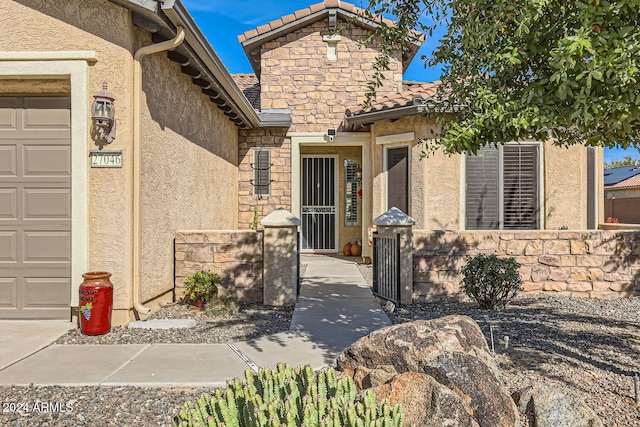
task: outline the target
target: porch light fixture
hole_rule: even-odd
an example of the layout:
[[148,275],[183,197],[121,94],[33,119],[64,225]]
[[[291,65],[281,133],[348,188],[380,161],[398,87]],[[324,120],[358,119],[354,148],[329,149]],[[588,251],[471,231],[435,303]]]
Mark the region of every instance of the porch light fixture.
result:
[[92,111],[92,119],[100,145],[111,143],[115,138],[116,131],[114,97],[107,89],[107,82],[105,81],[102,86],[102,90],[94,95],[94,100],[91,111]]

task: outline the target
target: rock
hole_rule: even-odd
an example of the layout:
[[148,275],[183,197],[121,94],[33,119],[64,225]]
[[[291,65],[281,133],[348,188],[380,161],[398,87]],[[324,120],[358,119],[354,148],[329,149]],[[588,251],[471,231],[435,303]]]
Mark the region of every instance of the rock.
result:
[[405,426],[439,427],[445,426],[458,427],[479,427],[478,423],[473,419],[473,410],[469,405],[469,399],[464,400],[458,395],[438,382],[432,377],[428,375],[414,372],[407,372],[394,377],[388,382],[377,388],[376,393],[379,399],[389,398],[391,405],[400,404],[403,409]]
[[384,306],[383,309],[386,313],[390,314],[395,312],[396,309],[396,305],[391,301],[387,301]]
[[353,377],[360,388],[377,387],[390,380],[396,375],[407,372],[415,372],[427,374],[456,394],[463,400],[469,399],[469,405],[473,410],[475,419],[479,425],[495,427],[506,426],[512,427],[520,425],[517,410],[510,396],[502,387],[497,378],[499,371],[495,362],[491,356],[485,339],[479,327],[471,318],[464,316],[448,316],[442,318],[426,321],[417,321],[384,328],[376,331],[354,343],[338,357],[337,363],[338,369]]
[[532,413],[537,427],[604,427],[603,423],[593,410],[585,404],[579,396],[570,390],[560,387],[553,387],[542,384],[537,384],[513,393],[513,398],[519,411],[523,414],[528,411]]

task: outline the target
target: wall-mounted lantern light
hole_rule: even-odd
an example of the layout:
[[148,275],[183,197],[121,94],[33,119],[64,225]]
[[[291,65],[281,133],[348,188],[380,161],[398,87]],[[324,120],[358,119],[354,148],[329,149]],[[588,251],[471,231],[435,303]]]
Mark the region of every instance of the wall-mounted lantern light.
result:
[[115,114],[114,97],[107,89],[107,81],[103,82],[102,90],[94,95],[94,101],[92,107],[92,117],[93,123],[96,129],[100,145],[112,142],[115,138],[116,131],[115,120]]

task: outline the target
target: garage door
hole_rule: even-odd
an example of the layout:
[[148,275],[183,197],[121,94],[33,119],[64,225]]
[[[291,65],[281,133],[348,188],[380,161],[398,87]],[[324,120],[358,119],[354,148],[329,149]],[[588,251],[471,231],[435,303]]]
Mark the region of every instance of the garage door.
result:
[[71,220],[70,159],[70,99],[66,97],[0,97],[0,319],[70,319]]

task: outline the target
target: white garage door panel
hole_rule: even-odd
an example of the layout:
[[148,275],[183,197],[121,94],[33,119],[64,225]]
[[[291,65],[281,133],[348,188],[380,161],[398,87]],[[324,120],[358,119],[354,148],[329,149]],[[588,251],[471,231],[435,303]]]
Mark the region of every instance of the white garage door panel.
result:
[[70,101],[68,97],[0,97],[0,318],[22,319],[69,319],[71,295],[71,194],[70,127]]
[[25,263],[34,262],[70,262],[70,232],[25,232],[23,243],[23,258]]
[[0,231],[0,263],[17,263],[17,232],[13,231]]
[[17,219],[17,188],[0,188],[0,219]]
[[0,277],[0,308],[16,309],[17,289],[17,283],[16,278],[10,278]]
[[26,290],[24,308],[49,307],[53,306],[64,307],[69,307],[68,292],[70,286],[70,282],[68,278],[25,278],[24,281]]
[[36,176],[40,177],[49,176],[61,176],[68,177],[70,174],[70,146],[25,146],[23,156],[23,176],[27,178]]
[[0,176],[15,177],[17,176],[17,151],[15,145],[8,145],[6,146],[0,146]]
[[62,218],[66,219],[70,217],[71,197],[70,189],[42,188],[26,188],[23,193],[24,197],[24,219],[55,219]]

